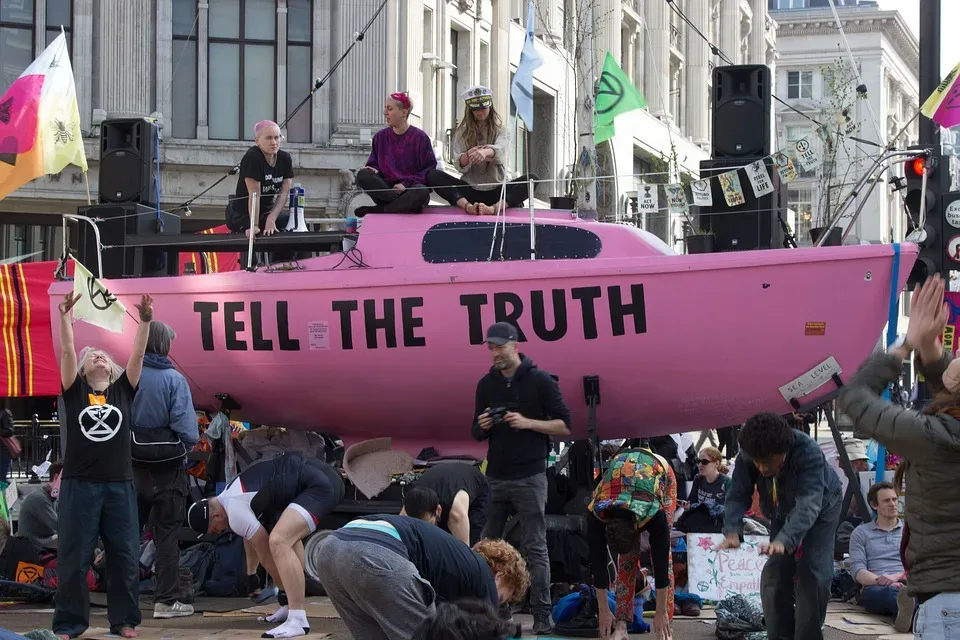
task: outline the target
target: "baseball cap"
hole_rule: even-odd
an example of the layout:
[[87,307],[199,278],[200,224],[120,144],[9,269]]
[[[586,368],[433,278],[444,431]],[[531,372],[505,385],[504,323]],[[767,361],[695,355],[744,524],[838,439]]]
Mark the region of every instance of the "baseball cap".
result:
[[486,342],[499,345],[503,345],[510,341],[518,341],[518,331],[512,324],[505,322],[499,322],[490,326],[487,331]]
[[209,520],[209,505],[207,499],[202,499],[192,504],[189,509],[187,515],[187,520],[189,527],[199,534],[204,535],[208,532]]

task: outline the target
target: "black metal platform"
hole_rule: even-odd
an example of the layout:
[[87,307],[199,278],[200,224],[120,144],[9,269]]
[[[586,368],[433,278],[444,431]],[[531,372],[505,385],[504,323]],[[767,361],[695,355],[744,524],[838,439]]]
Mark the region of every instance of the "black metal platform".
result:
[[[180,235],[126,235],[124,241],[125,248],[151,248],[166,253],[193,252],[242,252],[248,249],[249,241],[245,234],[182,234]],[[283,232],[267,237],[256,237],[254,243],[254,251],[317,251],[336,252],[341,250],[343,237],[355,235],[339,231],[332,232]]]

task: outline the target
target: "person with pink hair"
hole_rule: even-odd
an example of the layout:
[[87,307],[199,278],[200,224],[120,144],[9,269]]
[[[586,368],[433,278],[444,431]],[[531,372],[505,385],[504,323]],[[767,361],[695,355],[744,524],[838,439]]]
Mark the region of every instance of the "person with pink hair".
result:
[[373,136],[371,153],[365,166],[356,172],[356,184],[371,197],[376,204],[357,208],[355,214],[362,217],[368,213],[420,213],[430,200],[430,189],[426,186],[428,174],[438,166],[429,135],[407,122],[413,105],[407,92],[394,92],[385,100],[384,115],[387,126]]
[[[292,157],[280,148],[282,136],[279,126],[271,120],[261,120],[254,125],[255,144],[248,149],[240,163],[236,191],[226,208],[226,223],[229,229],[236,233],[244,232],[271,236],[287,225],[289,193],[294,175]],[[251,229],[249,209],[249,198],[252,193],[259,194],[259,208],[257,224]]]

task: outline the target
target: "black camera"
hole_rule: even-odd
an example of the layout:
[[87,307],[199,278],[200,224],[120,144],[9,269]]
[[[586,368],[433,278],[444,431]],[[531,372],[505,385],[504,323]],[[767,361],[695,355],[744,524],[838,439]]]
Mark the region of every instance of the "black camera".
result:
[[494,407],[487,413],[490,418],[493,426],[504,424],[506,424],[505,415],[510,409],[507,407]]

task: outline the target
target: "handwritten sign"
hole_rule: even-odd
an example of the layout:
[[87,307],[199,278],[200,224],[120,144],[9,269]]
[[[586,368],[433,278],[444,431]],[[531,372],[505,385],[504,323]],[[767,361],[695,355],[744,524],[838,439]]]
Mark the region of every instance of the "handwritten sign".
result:
[[804,374],[780,387],[779,390],[784,399],[789,402],[791,399],[803,397],[829,382],[834,374],[840,374],[842,370],[834,357],[831,356]]
[[759,602],[761,572],[768,558],[759,554],[761,544],[769,542],[769,536],[744,536],[744,541],[738,549],[714,551],[724,538],[722,534],[691,533],[687,535],[688,579],[688,590],[706,600],[718,602],[730,596],[738,594],[752,601]]

